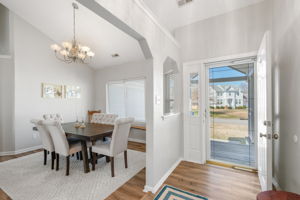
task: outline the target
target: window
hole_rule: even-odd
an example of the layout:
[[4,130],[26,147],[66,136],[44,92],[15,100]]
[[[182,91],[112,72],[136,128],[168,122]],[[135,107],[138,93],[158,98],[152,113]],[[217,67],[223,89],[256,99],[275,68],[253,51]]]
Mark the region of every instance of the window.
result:
[[110,113],[116,114],[120,117],[134,117],[135,121],[139,121],[144,122],[145,120],[145,80],[129,80],[117,82],[112,82],[107,84],[107,112]]
[[164,75],[165,88],[164,89],[164,114],[176,113],[175,112],[175,74],[173,73],[169,73]]
[[199,104],[199,92],[198,87],[199,89],[199,80],[200,78],[198,73],[190,73],[190,81],[189,79],[190,85],[190,105],[189,109],[190,111],[190,115],[194,117],[198,117],[199,115],[199,111],[200,107]]

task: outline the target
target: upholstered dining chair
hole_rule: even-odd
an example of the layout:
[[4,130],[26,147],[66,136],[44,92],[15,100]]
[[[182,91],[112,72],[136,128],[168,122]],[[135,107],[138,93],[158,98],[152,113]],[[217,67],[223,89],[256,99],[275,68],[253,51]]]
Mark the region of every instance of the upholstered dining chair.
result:
[[62,115],[57,113],[58,114],[44,114],[43,116],[44,120],[50,120],[59,121],[61,124],[63,121]]
[[116,120],[114,124],[114,128],[111,141],[110,143],[101,143],[103,144],[96,143],[96,144],[92,146],[93,158],[93,165],[92,170],[96,170],[95,169],[96,154],[101,154],[109,157],[110,158],[111,166],[111,174],[113,178],[115,176],[114,169],[114,157],[121,153],[124,153],[125,167],[126,168],[128,168],[127,156],[127,152],[128,138],[131,126],[131,122],[132,124],[134,120],[134,118],[121,118]]
[[42,141],[42,145],[44,150],[44,165],[48,164],[47,163],[47,155],[49,151],[51,154],[51,169],[54,169],[54,162],[55,158],[54,145],[50,134],[46,127],[43,125],[42,120],[32,119],[31,121],[37,129],[40,135]]
[[[78,152],[82,151],[81,144],[80,142],[74,143],[69,143],[67,139],[64,131],[60,123],[60,122],[52,120],[44,120],[42,123],[47,127],[53,140],[55,152],[56,154],[56,169],[58,172],[59,166],[59,155],[65,156],[66,158],[66,176],[70,175],[69,174],[70,156],[70,155],[74,154]],[[88,144],[88,147],[91,147],[91,144]]]
[[91,123],[93,114],[100,113],[101,113],[101,110],[91,110],[93,111],[88,110],[88,122]]
[[98,113],[94,113],[92,117],[91,123],[95,123],[104,124],[114,125],[115,122],[118,116],[119,115],[114,114]]

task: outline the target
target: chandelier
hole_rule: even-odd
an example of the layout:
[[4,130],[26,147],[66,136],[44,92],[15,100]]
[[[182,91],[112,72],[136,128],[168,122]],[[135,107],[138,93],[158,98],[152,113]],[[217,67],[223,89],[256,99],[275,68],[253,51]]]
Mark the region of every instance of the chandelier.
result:
[[90,59],[95,56],[95,53],[91,51],[89,47],[80,45],[76,39],[76,34],[75,30],[76,26],[76,22],[75,13],[76,9],[78,9],[78,5],[76,3],[72,3],[73,9],[73,38],[72,42],[62,42],[61,46],[57,44],[52,44],[50,48],[54,51],[55,55],[58,59],[67,63],[77,62],[78,63],[86,63],[86,59],[88,58]]

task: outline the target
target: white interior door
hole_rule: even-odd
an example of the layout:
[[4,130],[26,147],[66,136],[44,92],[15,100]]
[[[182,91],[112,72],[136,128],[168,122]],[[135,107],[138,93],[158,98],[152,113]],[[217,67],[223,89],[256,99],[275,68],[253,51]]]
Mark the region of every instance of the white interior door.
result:
[[258,172],[261,185],[263,191],[272,189],[272,136],[273,138],[272,131],[272,82],[271,63],[270,34],[268,31],[264,36],[260,48],[258,52],[257,65],[257,115],[258,149]]
[[199,163],[203,163],[205,159],[203,156],[203,145],[205,145],[203,134],[203,102],[202,88],[203,84],[201,69],[201,64],[196,64],[194,65],[184,66],[183,80],[184,82],[183,86],[184,98],[184,155],[185,159],[190,161]]

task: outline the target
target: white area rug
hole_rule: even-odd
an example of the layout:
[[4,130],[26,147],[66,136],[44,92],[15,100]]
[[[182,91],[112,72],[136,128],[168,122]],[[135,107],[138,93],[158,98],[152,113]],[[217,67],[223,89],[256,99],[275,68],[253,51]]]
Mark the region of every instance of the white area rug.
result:
[[111,178],[110,163],[106,163],[105,158],[99,159],[96,170],[86,174],[83,171],[83,165],[82,161],[77,161],[75,157],[71,158],[70,163],[70,175],[65,177],[65,161],[61,155],[60,162],[60,171],[51,170],[50,166],[51,162],[49,158],[46,166],[43,165],[43,154],[42,152],[0,163],[0,187],[14,200],[100,200],[104,199],[127,181],[145,167],[146,157],[146,153],[128,150],[128,169],[125,169],[124,162],[124,157],[121,153],[115,160],[115,177]]

